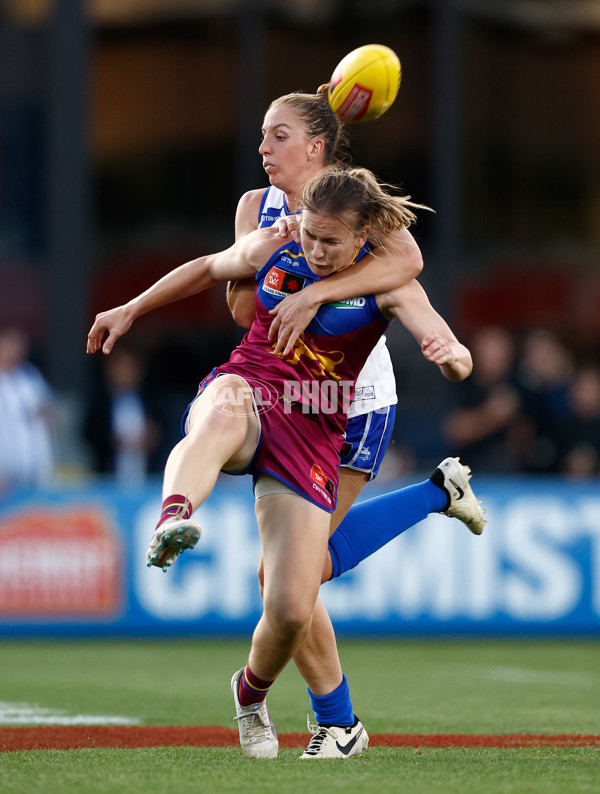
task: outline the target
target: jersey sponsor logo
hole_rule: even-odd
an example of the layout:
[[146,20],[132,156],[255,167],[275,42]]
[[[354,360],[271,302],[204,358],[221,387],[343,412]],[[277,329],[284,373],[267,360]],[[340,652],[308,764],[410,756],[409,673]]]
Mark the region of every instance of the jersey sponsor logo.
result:
[[375,399],[375,388],[372,384],[367,386],[357,387],[354,393],[354,401],[367,400],[371,400]]
[[260,228],[267,226],[271,226],[280,218],[280,214],[276,215],[262,212],[258,226]]
[[317,491],[321,496],[329,505],[333,505],[332,500],[327,493],[314,482],[313,481],[312,486],[313,490]]
[[306,281],[305,277],[289,273],[277,267],[273,266],[267,274],[263,283],[263,290],[270,294],[280,296],[284,296],[298,292],[303,288]]
[[318,486],[316,482],[313,482],[313,491],[315,491],[320,494],[322,498],[326,501],[328,505],[332,505],[333,503],[331,500],[331,498],[328,493]]
[[299,267],[302,262],[305,262],[305,257],[304,253],[300,251],[296,252],[289,249],[281,249],[279,253],[280,261],[284,264],[295,268]]
[[338,308],[347,309],[361,309],[365,307],[367,302],[366,297],[358,297],[345,300],[332,302],[328,305]]
[[332,480],[328,478],[322,468],[317,464],[313,464],[311,471],[311,478],[320,488],[324,488],[332,498],[334,495],[334,484]]
[[294,259],[289,256],[282,254],[280,257],[281,262],[285,264],[294,268],[298,268],[301,263],[299,256]]

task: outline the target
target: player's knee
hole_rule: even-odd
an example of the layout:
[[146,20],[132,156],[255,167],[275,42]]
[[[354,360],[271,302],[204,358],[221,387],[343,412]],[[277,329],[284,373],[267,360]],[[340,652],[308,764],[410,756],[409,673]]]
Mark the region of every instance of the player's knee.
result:
[[264,566],[262,557],[261,557],[258,568],[257,573],[258,580],[259,584],[259,591],[262,598],[264,594]]
[[297,602],[293,604],[279,597],[265,602],[265,616],[270,626],[280,637],[283,642],[293,642],[298,636],[307,632],[310,624],[312,609],[309,605]]

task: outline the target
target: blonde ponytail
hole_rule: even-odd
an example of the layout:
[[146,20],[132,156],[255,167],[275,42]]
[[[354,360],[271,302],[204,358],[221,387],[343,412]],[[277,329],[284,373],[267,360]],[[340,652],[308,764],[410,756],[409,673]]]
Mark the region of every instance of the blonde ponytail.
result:
[[304,188],[302,202],[302,207],[312,212],[322,212],[333,217],[344,217],[345,224],[353,216],[353,231],[358,232],[366,226],[370,228],[368,239],[373,247],[382,246],[385,239],[392,231],[403,228],[407,228],[417,220],[414,210],[418,209],[431,210],[426,206],[413,202],[410,196],[394,195],[388,191],[397,190],[393,186],[379,182],[372,172],[364,168],[349,168],[331,167],[312,179]]

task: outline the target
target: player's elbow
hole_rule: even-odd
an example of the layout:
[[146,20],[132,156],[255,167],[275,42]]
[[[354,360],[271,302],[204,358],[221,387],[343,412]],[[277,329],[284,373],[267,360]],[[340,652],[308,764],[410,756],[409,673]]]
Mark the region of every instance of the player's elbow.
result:
[[421,252],[419,248],[415,246],[410,258],[407,266],[410,273],[410,278],[413,279],[418,277],[422,271],[424,266],[423,257]]

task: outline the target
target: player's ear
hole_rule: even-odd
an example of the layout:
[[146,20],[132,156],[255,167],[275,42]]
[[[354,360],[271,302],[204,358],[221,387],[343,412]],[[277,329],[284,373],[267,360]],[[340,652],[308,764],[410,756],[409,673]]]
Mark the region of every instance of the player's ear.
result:
[[371,230],[369,225],[365,225],[359,234],[356,239],[357,244],[360,248],[366,244],[369,234]]
[[315,159],[321,157],[323,153],[324,147],[324,140],[321,138],[314,138],[310,141],[309,150],[309,159]]

